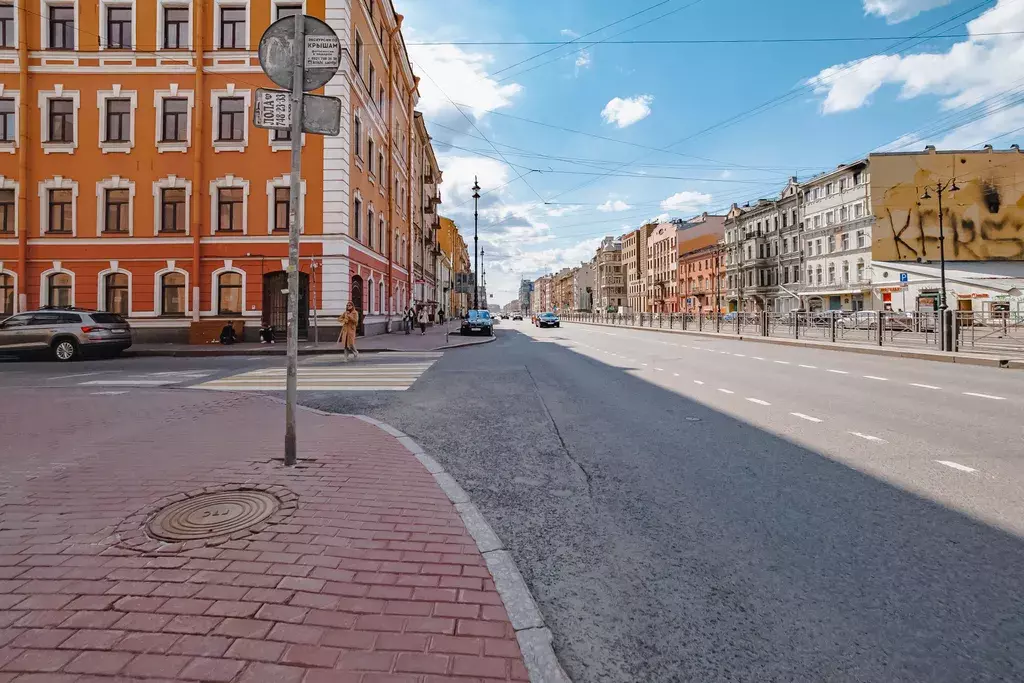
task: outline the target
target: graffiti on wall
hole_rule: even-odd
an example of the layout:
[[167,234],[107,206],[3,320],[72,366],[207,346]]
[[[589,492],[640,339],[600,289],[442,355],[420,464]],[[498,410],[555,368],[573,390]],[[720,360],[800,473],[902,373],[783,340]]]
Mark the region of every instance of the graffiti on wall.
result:
[[[1024,260],[1024,155],[1016,151],[996,152],[986,150],[974,152],[926,152],[918,154],[877,154],[870,157],[872,204],[876,222],[873,232],[872,259],[882,261],[934,261],[940,259],[940,234],[938,184],[956,180],[957,192],[946,190],[942,195],[942,231],[946,259],[953,261]],[[930,198],[922,198],[927,186]]]

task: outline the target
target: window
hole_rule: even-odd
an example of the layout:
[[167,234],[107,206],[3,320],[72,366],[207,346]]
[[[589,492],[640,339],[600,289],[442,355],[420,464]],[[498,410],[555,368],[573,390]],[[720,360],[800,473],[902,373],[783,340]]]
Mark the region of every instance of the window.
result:
[[374,212],[371,206],[367,211],[367,240],[372,243],[372,239],[374,219]]
[[243,223],[243,213],[244,189],[240,187],[231,187],[227,188],[218,188],[217,202],[218,212],[218,221],[217,230],[221,232],[241,232]]
[[69,143],[74,142],[74,101],[69,98],[50,98],[48,102],[48,142]]
[[379,234],[378,243],[378,248],[381,253],[386,253],[386,232],[385,221],[383,217],[380,218],[378,236]]
[[16,197],[14,189],[4,189],[0,191],[0,234],[13,234],[15,226],[15,207]]
[[12,98],[0,98],[0,142],[14,142],[16,133],[15,121],[16,113],[15,100]]
[[73,201],[73,191],[69,189],[50,189],[48,193],[48,212],[49,220],[47,233],[72,233]]
[[840,221],[844,221],[848,220],[849,216],[849,211],[848,207],[843,206],[840,210]]
[[356,157],[361,159],[361,122],[357,114],[354,118],[354,148]]
[[788,253],[789,249],[789,243],[787,239],[783,239],[785,240],[782,240],[782,250],[783,254],[784,254]]
[[813,218],[813,228],[817,228],[821,227],[821,215],[819,214],[820,215],[815,215]]
[[385,290],[385,285],[382,280],[378,285],[378,289],[379,293],[378,296],[378,305],[383,312],[385,305],[385,297],[386,299]]
[[363,42],[358,32],[355,32],[355,40],[354,59],[356,72],[360,74],[362,73]]
[[835,251],[836,242],[834,234],[828,237],[828,250],[830,254]]
[[832,225],[834,222],[834,211],[830,211],[826,213],[826,225]]
[[163,49],[186,49],[189,45],[189,36],[190,32],[189,21],[189,7],[173,6],[163,7],[164,28],[163,33]]
[[61,272],[52,274],[48,276],[47,281],[48,297],[47,301],[48,305],[56,307],[68,307],[72,306],[72,279],[70,274]]
[[385,101],[385,91],[382,85],[379,90],[378,103],[379,108],[383,113]]
[[[379,152],[378,155],[378,172],[380,175],[384,175],[385,168],[384,165],[384,157],[383,153]],[[397,186],[397,181],[396,184]]]
[[5,3],[0,6],[0,47],[10,48],[16,46],[16,35],[14,25],[14,6],[10,3]]
[[832,263],[828,263],[828,284],[835,284],[835,265]]
[[815,241],[815,246],[817,254],[820,255],[824,253],[823,250],[822,240],[820,238],[816,240]]
[[13,277],[6,274],[0,273],[0,315],[8,316],[14,314],[14,303],[15,293]]
[[240,273],[234,272],[223,272],[218,277],[218,315],[239,315],[242,310],[242,277]]
[[815,281],[817,285],[822,285],[822,279],[823,271],[820,265],[816,267],[815,274]]
[[839,192],[841,193],[845,190],[846,184],[846,180],[844,179],[839,179],[838,184]]
[[850,269],[849,262],[844,261],[842,265],[842,280],[844,284],[849,283],[850,277]]
[[854,205],[854,218],[861,218],[863,211],[863,205],[859,203]]
[[105,216],[103,232],[129,233],[129,211],[130,193],[129,189],[106,189],[104,195],[104,202]]
[[131,116],[132,112],[131,99],[106,99],[106,117],[105,142],[125,143],[131,141]]
[[781,227],[786,229],[787,225],[787,215],[788,214],[784,213],[781,216]]
[[826,193],[825,191],[826,196],[831,196],[834,192],[834,184],[830,182],[830,183],[827,184],[826,189]]
[[863,230],[858,230],[856,233],[856,244],[857,248],[861,248],[865,246],[865,234]]
[[186,219],[186,188],[163,188],[161,192],[161,215],[160,232],[185,233]]
[[189,103],[186,98],[165,98],[162,103],[163,109],[161,128],[161,142],[186,142],[188,130],[188,115]]
[[841,250],[845,251],[849,249],[849,233],[844,233],[841,237]]
[[276,10],[277,20],[279,20],[287,17],[291,17],[302,13],[302,3],[289,3],[287,4],[281,4],[277,5]]
[[853,175],[853,185],[860,185],[863,180],[863,176],[861,172],[855,172]]
[[220,17],[221,21],[220,30],[220,48],[225,49],[245,49],[247,45],[246,24],[246,15],[247,11],[245,7],[222,7]]
[[132,49],[132,8],[128,6],[108,6],[106,17],[106,48]]
[[369,137],[367,147],[367,171],[369,175],[373,176],[374,150],[374,143],[372,137]]
[[274,219],[273,230],[278,231],[288,231],[290,227],[290,188],[286,187],[274,187]]
[[858,281],[863,281],[865,272],[865,264],[863,260],[858,260],[856,267],[856,274]]
[[245,106],[244,97],[224,97],[219,99],[219,118],[218,141],[244,141],[246,122],[244,112]]
[[69,4],[49,5],[49,15],[48,49],[75,50],[75,9],[73,5]]
[[273,142],[286,142],[291,140],[291,129],[273,129]]
[[118,272],[106,275],[104,280],[105,294],[105,311],[127,317],[129,313],[129,284],[127,274]]
[[371,93],[372,98],[372,91],[375,80],[375,69],[373,64],[368,62],[368,75],[367,86]]
[[813,281],[813,273],[812,268],[808,267],[807,272],[807,281],[810,285]]
[[362,203],[360,199],[356,197],[353,204],[354,209],[353,214],[353,238],[357,240],[357,241],[361,239],[361,223]]
[[161,275],[161,314],[167,316],[185,316],[185,275],[177,272],[172,272]]

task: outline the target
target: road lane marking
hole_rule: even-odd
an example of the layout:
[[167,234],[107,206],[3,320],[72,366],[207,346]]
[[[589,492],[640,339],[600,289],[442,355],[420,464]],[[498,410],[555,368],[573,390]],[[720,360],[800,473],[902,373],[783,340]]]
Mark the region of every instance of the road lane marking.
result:
[[704,382],[702,381],[697,380],[693,380],[695,384],[702,385],[704,385]]
[[766,360],[763,357],[753,356],[750,357],[753,359],[762,361]]
[[733,394],[736,392],[727,389],[721,388],[717,389],[719,391],[726,394]]
[[813,422],[818,423],[822,422],[822,420],[805,414],[793,412],[789,414],[805,420]]
[[771,403],[755,398],[747,397],[746,400],[753,403],[760,405],[767,406],[771,406]]
[[649,365],[646,363],[641,363],[641,365],[646,367],[647,366]]
[[746,357],[745,354],[737,353],[732,354],[736,357]]
[[888,381],[888,378],[881,377],[877,376],[865,375],[864,378],[869,379],[880,381]]
[[130,393],[126,391],[101,391],[97,392],[90,392],[90,395],[103,395],[107,396],[120,395]]
[[969,392],[963,392],[964,395],[993,400],[1005,400],[1005,398],[997,396],[979,393]]
[[779,360],[774,360],[773,362],[778,364],[789,365],[790,363],[791,362]]
[[661,368],[655,367],[654,370],[660,372],[662,372],[665,371]]
[[71,374],[58,376],[47,378],[47,381],[55,381],[68,379],[81,377],[92,376],[105,373],[103,372],[121,372],[119,371],[99,371],[93,372]]
[[177,383],[173,380],[166,379],[164,380],[148,380],[137,379],[133,380],[96,380],[79,383],[80,386],[126,386],[155,387],[164,386]]
[[837,374],[844,374],[842,375],[850,374],[846,371],[831,369],[827,369],[827,372],[829,372]]
[[888,443],[883,439],[870,435],[857,432],[850,431],[849,434],[853,435],[858,437],[870,441],[875,442]]
[[807,369],[817,369],[817,367],[816,366],[810,365],[800,364],[799,367]]
[[921,388],[935,390],[941,390],[941,387],[930,385],[924,384],[912,383],[909,385]]
[[970,473],[977,472],[975,468],[970,467],[951,461],[940,460],[936,462],[945,466],[958,470]]
[[676,377],[679,377],[680,376],[679,373],[674,373],[672,374]]

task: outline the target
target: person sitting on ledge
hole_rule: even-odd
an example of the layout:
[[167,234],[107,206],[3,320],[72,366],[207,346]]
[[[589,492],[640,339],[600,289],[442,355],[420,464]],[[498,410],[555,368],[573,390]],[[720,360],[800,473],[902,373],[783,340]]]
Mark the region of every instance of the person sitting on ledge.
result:
[[233,327],[233,321],[228,321],[220,333],[219,339],[221,344],[228,345],[238,342],[236,333]]

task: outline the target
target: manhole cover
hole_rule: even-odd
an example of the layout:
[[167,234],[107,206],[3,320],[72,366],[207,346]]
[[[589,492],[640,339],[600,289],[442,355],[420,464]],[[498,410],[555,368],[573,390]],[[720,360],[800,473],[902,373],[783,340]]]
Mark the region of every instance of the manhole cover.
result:
[[147,531],[152,537],[167,541],[191,541],[229,535],[249,528],[271,517],[281,507],[281,501],[275,496],[265,492],[252,490],[234,490],[221,492],[205,493],[173,503],[157,512],[148,523]]

